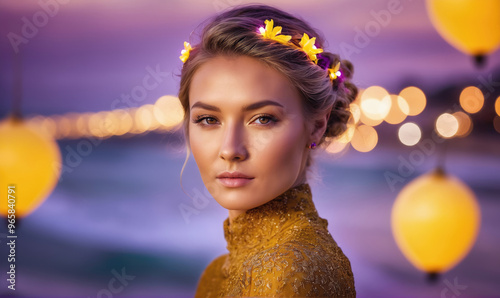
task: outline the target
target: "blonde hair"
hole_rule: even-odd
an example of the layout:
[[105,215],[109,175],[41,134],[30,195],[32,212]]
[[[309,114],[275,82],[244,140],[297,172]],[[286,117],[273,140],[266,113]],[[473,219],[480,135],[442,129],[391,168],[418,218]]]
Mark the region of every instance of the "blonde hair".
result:
[[[192,79],[197,69],[208,60],[217,56],[248,56],[261,61],[285,75],[298,90],[302,98],[304,119],[315,119],[317,115],[330,111],[327,128],[318,145],[328,142],[343,133],[346,129],[346,125],[351,115],[349,105],[355,98],[357,94],[357,87],[350,81],[353,71],[353,66],[349,61],[340,59],[338,55],[326,52],[317,55],[321,58],[317,65],[310,60],[306,53],[293,47],[262,38],[258,33],[258,28],[263,26],[266,19],[273,19],[275,26],[282,26],[282,35],[292,35],[291,42],[300,48],[299,43],[304,33],[316,38],[315,46],[322,49],[324,45],[324,38],[308,24],[299,18],[273,7],[265,5],[244,5],[235,7],[212,18],[204,28],[201,34],[201,41],[193,46],[189,58],[184,64],[182,69],[180,86],[178,95],[185,113],[183,124],[184,134],[186,139],[187,155],[183,170],[189,156],[190,147],[189,140],[189,121],[190,117],[189,98],[189,90]],[[336,80],[330,81],[326,67],[331,68],[339,62],[344,81],[340,83]],[[312,162],[309,155],[306,165],[307,169]]]

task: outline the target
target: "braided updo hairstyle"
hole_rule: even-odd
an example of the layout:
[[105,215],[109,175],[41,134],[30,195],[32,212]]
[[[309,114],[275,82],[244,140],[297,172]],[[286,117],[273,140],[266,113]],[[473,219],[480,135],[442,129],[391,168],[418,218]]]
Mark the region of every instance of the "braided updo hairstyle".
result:
[[[201,40],[199,44],[194,44],[188,59],[183,65],[179,92],[179,97],[185,113],[183,125],[185,136],[189,136],[189,94],[190,84],[196,71],[203,63],[216,56],[238,56],[242,55],[256,58],[285,75],[298,90],[302,98],[304,119],[313,119],[322,114],[331,110],[326,131],[317,145],[327,142],[343,133],[346,129],[346,125],[351,115],[348,105],[356,98],[358,91],[356,86],[350,82],[353,71],[353,66],[349,61],[340,59],[338,55],[326,52],[317,54],[318,60],[317,65],[308,58],[307,54],[299,49],[270,40],[262,38],[258,33],[258,28],[263,27],[266,19],[273,19],[275,26],[282,26],[281,34],[292,36],[290,42],[298,47],[304,32],[311,37],[316,37],[316,47],[323,49],[324,39],[320,34],[304,21],[276,8],[265,5],[246,5],[233,8],[214,17],[204,28],[201,34]],[[328,75],[327,68],[332,68],[340,61],[341,78],[331,81]],[[186,138],[188,149],[190,148],[189,137]],[[310,156],[305,167],[311,164]]]

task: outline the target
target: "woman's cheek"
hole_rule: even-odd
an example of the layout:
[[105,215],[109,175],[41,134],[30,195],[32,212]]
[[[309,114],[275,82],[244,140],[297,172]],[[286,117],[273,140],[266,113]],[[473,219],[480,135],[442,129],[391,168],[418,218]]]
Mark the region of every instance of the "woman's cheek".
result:
[[294,127],[287,127],[277,130],[272,130],[267,133],[261,135],[261,137],[257,139],[255,143],[261,145],[261,150],[259,150],[260,156],[259,160],[261,160],[267,164],[273,164],[278,166],[281,168],[285,167],[293,161],[293,158],[297,158],[296,146],[300,141],[297,137],[299,131],[294,131]]
[[277,134],[271,130],[267,129],[269,130],[259,130],[252,132],[252,136],[247,144],[247,149],[250,153],[250,154],[254,153],[255,154],[260,154],[260,152],[269,150],[269,148],[272,148],[273,144],[273,139],[277,137]]
[[277,140],[278,144],[277,144],[275,152],[276,152],[275,160],[280,162],[280,167],[287,171],[298,171],[304,154],[305,148],[303,137],[305,133],[300,126],[289,126],[285,131],[284,129]]

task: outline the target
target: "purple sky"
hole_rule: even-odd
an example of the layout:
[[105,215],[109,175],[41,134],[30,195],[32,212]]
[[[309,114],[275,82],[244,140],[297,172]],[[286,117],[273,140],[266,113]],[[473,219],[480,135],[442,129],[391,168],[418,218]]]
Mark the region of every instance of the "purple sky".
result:
[[[158,68],[163,74],[157,87],[149,91],[144,100],[131,100],[132,107],[155,102],[160,95],[177,94],[178,76],[182,63],[178,58],[184,40],[197,41],[195,36],[190,37],[190,33],[203,21],[231,5],[248,3],[240,0],[186,1],[137,0],[133,1],[66,0],[67,4],[58,4],[57,11],[44,20],[44,11],[38,1],[4,0],[0,4],[0,118],[7,114],[12,96],[12,71],[14,48],[8,38],[10,32],[21,36],[25,20],[33,21],[38,16],[38,31],[19,45],[23,58],[23,72],[24,86],[23,111],[27,114],[39,113],[46,114],[111,110],[119,102],[122,94],[130,95],[135,86],[142,85],[142,80],[148,74],[147,67]],[[486,77],[500,66],[500,51],[491,55],[486,68],[479,70],[475,69],[470,58],[445,42],[434,29],[427,15],[424,1],[405,0],[399,2],[399,14],[390,14],[387,23],[378,23],[380,31],[367,39],[365,44],[349,57],[355,67],[355,80],[361,88],[376,84],[387,88],[392,92],[399,92],[403,84],[417,85],[426,92],[466,79],[473,85],[480,85],[479,76]],[[355,47],[361,32],[366,32],[366,28],[376,20],[375,15],[388,10],[389,0],[355,1],[281,1],[265,2],[300,16],[322,32],[328,41],[326,50],[337,51],[342,43]],[[58,3],[53,0],[39,2]]]

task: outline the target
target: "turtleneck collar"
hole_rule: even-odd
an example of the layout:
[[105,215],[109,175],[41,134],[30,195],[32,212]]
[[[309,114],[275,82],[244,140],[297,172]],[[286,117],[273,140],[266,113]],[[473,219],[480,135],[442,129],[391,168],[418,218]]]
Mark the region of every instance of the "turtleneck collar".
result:
[[224,235],[227,242],[227,249],[231,253],[241,249],[250,249],[261,244],[263,244],[281,231],[298,220],[310,220],[318,219],[318,215],[312,200],[311,188],[307,182],[291,188],[272,200],[264,204],[249,210],[237,216],[230,222],[228,217],[224,222]]

